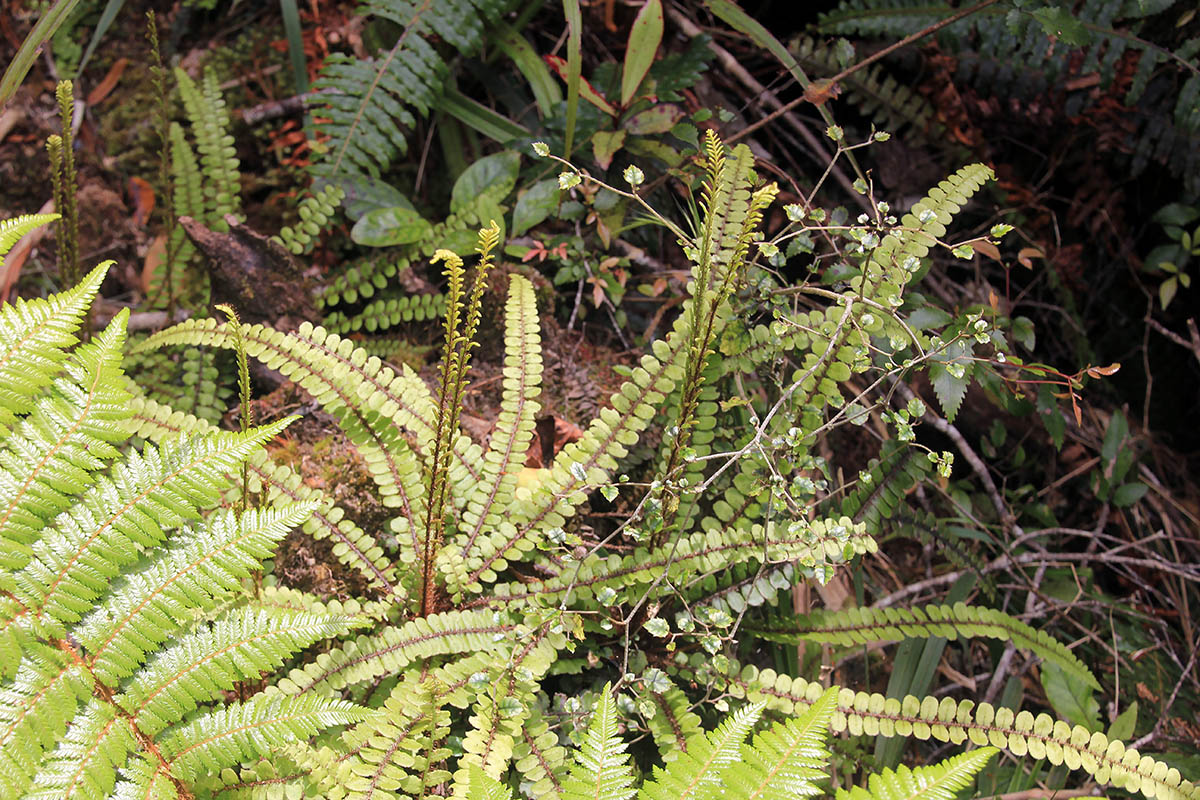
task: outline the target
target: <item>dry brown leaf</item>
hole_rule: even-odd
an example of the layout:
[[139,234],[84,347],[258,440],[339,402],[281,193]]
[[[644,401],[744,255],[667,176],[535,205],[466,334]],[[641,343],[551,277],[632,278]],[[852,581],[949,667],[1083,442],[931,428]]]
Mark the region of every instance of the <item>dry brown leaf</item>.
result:
[[1001,256],[998,247],[992,243],[985,240],[978,240],[970,243],[975,250],[996,261],[1001,261]]
[[804,93],[805,100],[817,106],[821,106],[829,100],[837,97],[840,93],[841,89],[839,85],[827,80],[815,81],[809,84]]

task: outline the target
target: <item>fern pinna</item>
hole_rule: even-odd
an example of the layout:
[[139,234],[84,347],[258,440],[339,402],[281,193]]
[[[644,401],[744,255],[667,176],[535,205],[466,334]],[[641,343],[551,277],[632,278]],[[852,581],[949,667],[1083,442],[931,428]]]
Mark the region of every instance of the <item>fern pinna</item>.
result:
[[[238,465],[288,424],[287,419],[241,433],[188,434],[142,450],[122,449],[130,435],[130,397],[121,368],[127,313],[122,311],[93,341],[73,348],[76,331],[109,266],[96,268],[78,287],[44,300],[20,301],[0,312],[0,628],[0,798],[190,797],[206,775],[268,754],[289,741],[362,718],[364,712],[337,698],[288,696],[274,690],[248,692],[245,685],[271,673],[315,641],[343,634],[365,623],[361,614],[292,608],[248,596],[242,579],[258,568],[278,540],[310,514],[314,504],[301,502],[237,512],[217,507]],[[242,700],[225,702],[236,687]]]
[[[609,694],[594,691],[560,702],[554,685],[597,685],[612,663],[620,667],[623,720],[650,733],[668,767],[639,790],[658,798],[697,778],[696,797],[742,785],[751,797],[806,739],[805,723],[858,734],[978,741],[978,734],[1017,755],[1032,752],[1148,794],[1180,800],[1200,796],[1164,763],[1107,751],[1097,761],[1092,740],[1062,721],[931,698],[887,698],[844,690],[826,695],[815,683],[738,665],[731,656],[733,621],[805,579],[828,580],[841,563],[876,549],[872,529],[891,512],[866,494],[822,517],[804,495],[782,491],[812,473],[814,433],[847,411],[844,387],[868,369],[880,338],[927,358],[939,345],[895,312],[918,265],[946,234],[946,225],[992,173],[982,165],[967,166],[941,183],[891,230],[864,245],[843,288],[821,294],[830,304],[788,313],[779,336],[732,320],[737,287],[749,269],[759,210],[773,193],[758,185],[749,151],[708,141],[705,223],[683,243],[693,266],[692,296],[665,339],[654,341],[599,416],[543,470],[523,472],[539,405],[542,364],[537,310],[530,282],[511,275],[504,317],[506,349],[500,417],[486,445],[474,442],[454,426],[455,398],[463,386],[471,303],[460,274],[443,367],[438,395],[408,367],[393,368],[335,333],[306,323],[293,333],[207,320],[188,321],[153,336],[144,346],[236,346],[297,382],[331,415],[364,458],[383,504],[393,512],[385,531],[361,529],[324,491],[305,485],[288,468],[252,460],[249,480],[268,497],[311,501],[318,511],[304,530],[334,542],[334,555],[371,582],[376,625],[290,672],[276,687],[287,698],[356,699],[375,712],[346,731],[293,745],[273,759],[222,773],[212,787],[224,797],[257,797],[264,788],[332,798],[401,798],[433,793],[501,798],[518,779],[537,798],[622,797],[639,793],[621,751]],[[1094,684],[1095,680],[1067,649],[997,611],[955,606],[905,612],[859,610],[745,626],[779,639],[816,638],[846,644],[903,637],[984,636],[1008,640]],[[663,485],[652,487],[636,517],[610,540],[596,541],[571,520],[595,489],[612,486],[621,461],[657,417],[671,425],[659,459]],[[728,361],[758,363],[786,353],[791,374],[773,412],[721,407],[730,367],[710,357],[734,333],[752,343]],[[812,711],[812,718],[785,720],[740,750],[754,707],[707,735],[686,688],[707,681],[776,712]],[[141,401],[131,426],[151,441],[164,441],[203,424],[158,405]],[[888,773],[886,786],[957,786],[971,755],[947,762],[939,773]],[[802,785],[814,764],[803,761],[788,786]],[[491,227],[477,249],[486,257],[498,243]],[[578,724],[591,704],[599,734]],[[585,745],[573,763],[566,746],[572,737]],[[588,653],[573,655],[580,638],[589,639]],[[769,458],[774,448],[787,448],[788,458]]]

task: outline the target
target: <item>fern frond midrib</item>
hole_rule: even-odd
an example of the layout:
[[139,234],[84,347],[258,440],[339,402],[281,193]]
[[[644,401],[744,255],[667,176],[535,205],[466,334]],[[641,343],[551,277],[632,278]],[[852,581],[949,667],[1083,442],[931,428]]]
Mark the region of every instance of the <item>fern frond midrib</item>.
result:
[[495,624],[497,625],[462,627],[415,636],[397,643],[365,653],[360,653],[353,659],[336,665],[316,675],[305,685],[298,686],[298,695],[306,692],[321,684],[333,676],[353,667],[379,657],[396,652],[420,643],[462,635],[486,634],[499,635],[509,634],[516,629],[515,625]]
[[[512,407],[513,428],[507,437],[506,445],[493,477],[489,482],[485,499],[477,521],[460,549],[460,556],[465,558],[470,554],[475,542],[492,515],[493,508],[516,452],[518,441],[517,432],[522,415],[529,404],[538,402],[534,399],[527,397],[530,388],[528,371],[525,366],[531,354],[526,351],[526,332],[528,328],[527,314],[530,308],[522,302],[517,304],[519,318],[516,324],[521,332],[521,350],[519,354],[521,365],[517,395],[517,403]],[[524,456],[529,447],[526,442],[518,456]]]
[[421,16],[432,6],[433,0],[424,0],[423,4],[417,9],[412,18],[402,31],[395,44],[388,53],[381,68],[377,69],[372,83],[363,94],[362,100],[357,108],[348,133],[342,137],[342,142],[332,163],[332,168],[336,171],[340,170],[354,133],[362,122],[365,111],[371,104],[371,99],[380,88],[380,83],[390,64],[403,50],[405,44],[410,34],[414,32]]
[[[540,511],[516,530],[494,553],[483,559],[483,563],[470,574],[467,581],[468,585],[477,581],[515,543],[537,528],[545,518],[557,507],[560,500],[578,490],[583,482],[572,474],[566,485],[557,489],[554,501],[544,504]],[[584,475],[594,468],[617,440],[618,432],[624,430],[629,421],[636,418],[635,409],[646,402],[645,397],[655,390],[655,386],[666,371],[668,365],[678,358],[678,351],[673,349],[671,362],[660,361],[659,367],[639,390],[635,399],[631,400],[628,412],[620,415],[619,424],[609,426],[609,431],[581,467]],[[564,450],[556,457],[555,466],[569,458]]]

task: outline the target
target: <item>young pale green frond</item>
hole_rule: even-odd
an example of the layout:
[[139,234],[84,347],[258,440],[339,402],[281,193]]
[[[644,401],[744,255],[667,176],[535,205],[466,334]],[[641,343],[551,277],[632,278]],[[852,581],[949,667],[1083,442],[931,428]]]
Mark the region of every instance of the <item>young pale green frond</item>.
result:
[[849,646],[875,641],[896,641],[908,638],[924,638],[936,636],[952,639],[963,637],[987,637],[1009,641],[1062,668],[1069,676],[1096,689],[1101,687],[1094,675],[1068,648],[1045,632],[1036,630],[996,609],[973,607],[960,602],[952,606],[927,606],[923,608],[850,608],[835,612],[822,610],[792,618],[769,628],[753,628],[755,633],[769,640],[792,643],[804,640],[826,642]]
[[642,787],[638,795],[639,800],[684,800],[705,796],[705,792],[721,783],[724,771],[742,757],[741,748],[746,737],[759,718],[764,704],[754,704],[740,708],[714,731],[695,735],[688,740],[686,749],[675,758],[665,769],[655,768],[653,780]]
[[837,688],[831,687],[801,715],[775,724],[772,728],[755,736],[751,744],[742,746],[742,761],[735,764],[723,774],[720,786],[708,786],[704,796],[710,798],[725,797],[734,800],[753,798],[757,800],[789,800],[819,793],[817,782],[826,777],[825,766],[829,757],[825,744],[830,718],[836,704]]
[[512,793],[510,789],[488,775],[477,765],[472,764],[469,769],[469,781],[466,795],[468,800],[512,800]]
[[60,215],[55,213],[47,214],[27,214],[8,219],[0,220],[0,266],[3,266],[3,256],[27,233],[37,228],[59,219]]
[[78,494],[94,482],[97,472],[120,454],[113,445],[127,438],[121,422],[128,416],[128,394],[122,387],[121,359],[128,313],[122,311],[94,341],[75,349],[49,391],[38,397],[30,413],[11,430],[0,451],[0,569],[14,571],[26,565],[32,553],[30,546],[50,519],[71,506]]
[[605,685],[589,723],[583,744],[573,764],[570,775],[563,788],[562,797],[566,800],[629,800],[636,792],[632,787],[634,776],[625,751],[627,746],[617,733],[616,705],[610,685]]
[[31,402],[56,375],[66,355],[65,350],[78,340],[74,334],[112,262],[106,262],[92,271],[78,286],[45,299],[18,300],[0,310],[0,426],[6,428],[14,423],[18,416],[29,411]]
[[26,648],[13,680],[0,686],[0,798],[7,800],[18,796],[37,772],[43,756],[67,728],[79,705],[92,691],[83,667],[58,650],[45,646],[31,646]]
[[146,654],[155,650],[185,624],[194,609],[209,610],[242,588],[241,580],[260,568],[262,560],[269,557],[275,544],[312,512],[313,504],[303,503],[282,507],[249,510],[240,515],[230,509],[215,513],[199,527],[179,534],[168,549],[158,552],[144,569],[126,574],[111,594],[76,626],[72,633],[87,651],[89,667],[100,680],[111,684],[130,676],[142,663]]
[[888,769],[870,776],[867,787],[856,786],[848,790],[839,788],[835,800],[955,800],[961,790],[969,785],[974,777],[998,751],[995,747],[984,747],[943,760],[939,764],[911,769],[901,764],[895,771]]
[[275,750],[301,738],[307,738],[327,727],[349,724],[365,719],[371,712],[344,701],[314,695],[288,696],[264,692],[245,702],[220,707],[173,728],[160,741],[161,751],[171,774],[184,781],[191,781],[203,772],[216,772],[247,760],[271,756]]
[[184,437],[158,449],[148,447],[141,453],[131,452],[112,472],[99,480],[67,511],[61,514],[33,547],[33,558],[15,577],[15,595],[39,624],[61,631],[91,609],[107,584],[136,559],[140,548],[155,546],[164,540],[167,531],[199,516],[198,509],[218,502],[223,491],[231,485],[228,476],[237,465],[291,422],[290,418],[241,433],[222,433],[201,437]]

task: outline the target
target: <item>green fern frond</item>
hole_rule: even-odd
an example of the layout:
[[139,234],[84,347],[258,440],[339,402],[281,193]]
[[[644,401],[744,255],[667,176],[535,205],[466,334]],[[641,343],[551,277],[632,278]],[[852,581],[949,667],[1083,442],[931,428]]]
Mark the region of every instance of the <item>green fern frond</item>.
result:
[[291,693],[318,693],[332,691],[382,675],[395,672],[418,660],[426,660],[436,656],[494,650],[500,642],[515,631],[514,625],[497,619],[491,611],[453,611],[415,619],[398,627],[388,627],[372,635],[364,635],[323,656],[315,662],[301,669],[295,670],[279,685],[283,691]]
[[512,794],[511,790],[484,772],[478,765],[472,764],[469,769],[469,781],[467,791],[467,800],[512,800]]
[[632,787],[634,777],[625,752],[627,744],[618,736],[616,706],[610,685],[606,685],[600,695],[597,706],[592,715],[583,744],[575,759],[562,793],[563,800],[630,800],[636,793]]
[[[0,450],[0,542],[4,543],[0,567],[14,571],[26,565],[33,552],[30,547],[50,520],[74,503],[73,494],[93,484],[99,471],[119,455],[116,446],[126,438],[120,423],[127,415],[128,394],[123,390],[120,366],[128,312],[121,312],[95,340],[76,349],[53,384],[7,436]],[[0,587],[14,590],[0,577]]]
[[713,788],[724,783],[726,769],[743,758],[741,746],[760,716],[763,704],[751,704],[738,710],[712,732],[697,734],[688,739],[686,746],[665,769],[655,768],[652,780],[642,786],[638,796],[639,800],[685,800],[710,795]]
[[[333,553],[340,562],[358,571],[372,584],[380,588],[395,602],[402,602],[405,596],[404,588],[399,585],[395,569],[376,540],[354,523],[327,493],[307,485],[298,473],[286,466],[274,463],[266,453],[257,452],[248,461],[251,492],[266,491],[266,502],[314,503],[313,514],[303,521],[303,531],[317,539],[330,539],[334,542]],[[134,398],[130,405],[132,413],[127,423],[129,435],[139,436],[158,444],[186,433],[207,433],[217,428],[205,421],[145,398]]]
[[446,296],[438,293],[381,297],[368,304],[358,313],[351,315],[336,310],[324,319],[324,327],[334,333],[349,333],[359,331],[372,333],[398,326],[404,323],[431,320],[444,315],[446,307]]
[[55,213],[47,214],[33,214],[21,215],[8,219],[0,220],[0,268],[4,262],[3,258],[16,243],[28,232],[59,219],[60,215]]
[[215,72],[207,67],[198,86],[182,68],[176,68],[175,75],[181,98],[190,121],[197,144],[207,206],[210,211],[206,221],[212,222],[218,230],[225,230],[224,213],[237,213],[240,204],[240,174],[234,139],[229,133],[230,119]]
[[359,14],[387,20],[401,28],[394,46],[374,57],[361,60],[336,54],[329,57],[315,86],[321,117],[329,119],[316,127],[330,139],[326,156],[314,165],[314,171],[320,175],[338,176],[361,173],[376,177],[407,149],[405,136],[417,122],[413,110],[426,117],[442,93],[449,67],[429,40],[437,36],[464,55],[472,55],[481,49],[487,27],[511,5],[505,0],[443,0],[435,3],[412,0],[371,0],[359,8]]
[[901,764],[895,771],[888,769],[870,776],[866,789],[860,786],[838,790],[835,800],[954,800],[962,789],[968,786],[974,777],[999,750],[989,746],[952,757],[938,764],[911,769]]
[[312,251],[315,238],[325,230],[338,207],[345,198],[345,191],[340,187],[328,185],[313,193],[306,196],[297,207],[297,215],[300,219],[295,226],[284,226],[273,239],[294,255],[301,255]]
[[300,738],[307,738],[327,727],[347,724],[362,720],[370,713],[347,702],[314,695],[296,696],[262,693],[245,702],[219,707],[172,729],[160,742],[166,770],[183,780],[193,780],[203,772],[216,772],[244,761],[271,756],[274,751]]
[[[900,736],[960,744],[968,741],[980,746],[991,745],[1017,756],[1048,760],[1052,765],[1084,770],[1100,784],[1109,784],[1159,800],[1200,800],[1200,788],[1183,778],[1179,770],[1150,756],[1144,756],[1122,742],[1045,715],[950,698],[919,697],[887,698],[883,694],[840,690],[829,726],[833,732],[846,731],[855,736]],[[789,715],[813,705],[825,690],[817,683],[733,662],[718,670],[697,655],[688,665],[679,667],[680,674],[690,679],[715,680],[718,687],[752,702],[766,702],[768,709]]]
[[1044,631],[1036,630],[996,609],[973,607],[961,602],[948,607],[932,605],[922,608],[849,608],[837,611],[820,610],[765,627],[751,626],[756,634],[769,640],[789,643],[816,641],[851,646],[872,641],[897,641],[908,638],[926,638],[935,636],[951,639],[962,637],[987,637],[1011,642],[1058,666],[1073,679],[1099,690],[1100,684],[1088,668],[1067,648]]
[[664,691],[656,687],[644,686],[641,696],[650,702],[654,713],[648,716],[646,723],[658,747],[665,764],[679,757],[681,753],[689,751],[688,741],[702,732],[701,719],[692,709],[691,699],[662,673],[656,682],[665,682],[670,686]]
[[569,768],[566,748],[560,745],[556,732],[550,729],[550,725],[539,708],[534,707],[514,743],[512,761],[523,780],[529,784],[529,794],[542,800],[560,800],[563,782],[566,778]]
[[706,797],[759,798],[766,800],[783,800],[820,793],[816,783],[826,777],[823,767],[830,756],[824,745],[835,703],[838,688],[832,687],[814,701],[804,713],[795,718],[776,723],[771,729],[758,734],[750,745],[742,745],[742,759],[723,774],[720,789],[710,788]]
[[18,299],[0,314],[0,425],[4,434],[19,415],[28,413],[32,400],[54,379],[66,357],[65,350],[77,341],[74,333],[87,310],[108,269],[114,262],[109,261],[99,266],[86,276],[78,286],[45,299]]
[[[501,409],[484,458],[481,479],[468,494],[460,514],[459,533],[449,546],[457,550],[459,557],[465,560],[473,554],[477,538],[498,529],[511,502],[518,475],[524,465],[540,405],[536,399],[540,393],[542,366],[538,317],[532,284],[524,277],[513,275],[510,282],[506,313],[504,371]],[[455,597],[465,590],[460,573],[449,570],[446,574],[448,588]]]

